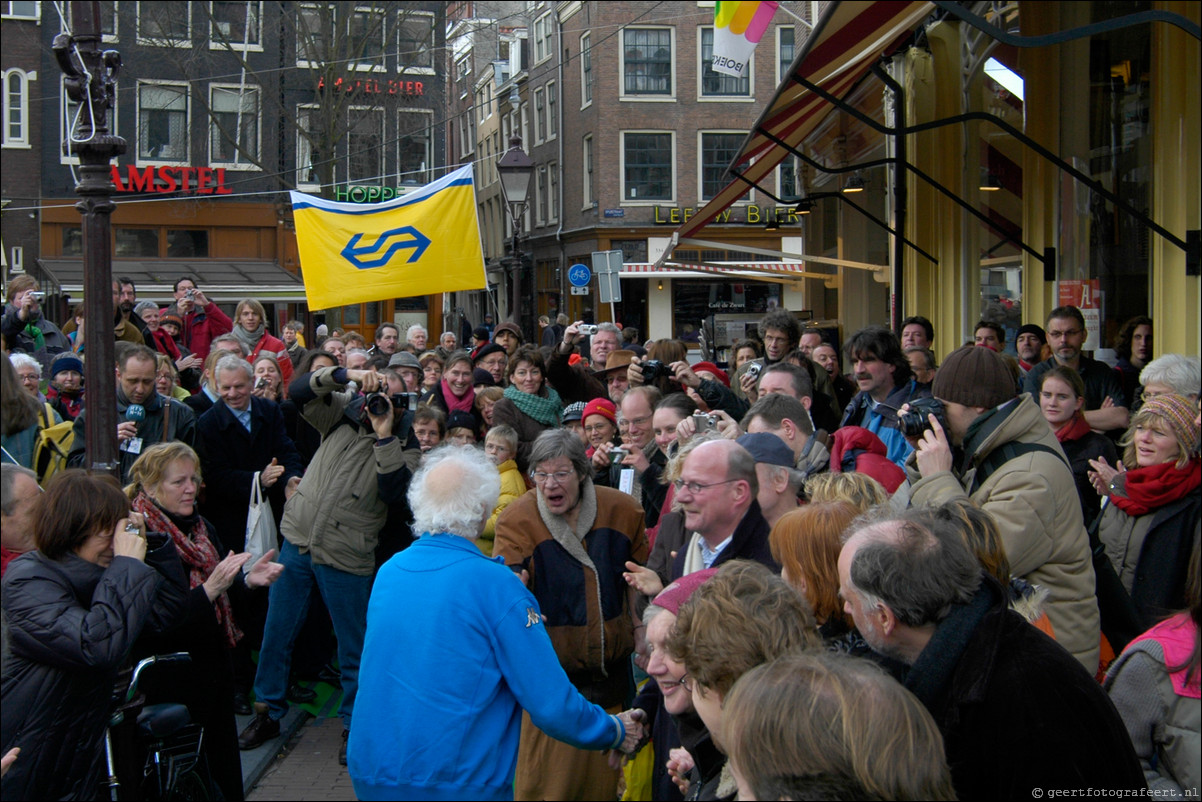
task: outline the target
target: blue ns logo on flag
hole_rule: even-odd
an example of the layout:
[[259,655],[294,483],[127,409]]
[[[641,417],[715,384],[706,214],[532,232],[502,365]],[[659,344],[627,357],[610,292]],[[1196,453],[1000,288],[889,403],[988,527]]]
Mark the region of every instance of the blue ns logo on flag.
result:
[[[395,252],[413,248],[413,252],[406,261],[412,263],[418,260],[430,246],[432,241],[411,225],[383,231],[372,244],[358,246],[364,235],[360,233],[355,234],[341,251],[340,255],[357,268],[361,270],[381,267],[389,263]],[[378,254],[375,258],[366,258]]]

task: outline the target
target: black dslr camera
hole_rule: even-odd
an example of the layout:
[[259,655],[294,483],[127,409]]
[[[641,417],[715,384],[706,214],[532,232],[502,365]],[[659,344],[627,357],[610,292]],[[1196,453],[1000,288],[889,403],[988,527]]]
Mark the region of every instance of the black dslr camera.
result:
[[932,428],[927,415],[934,415],[946,434],[949,430],[944,404],[936,398],[931,397],[916,400],[909,403],[909,411],[898,414],[898,427],[905,437],[918,438],[922,436],[924,431]]
[[403,412],[409,409],[411,405],[411,396],[416,397],[414,393],[395,393],[390,395],[381,392],[369,393],[365,398],[364,408],[370,415],[381,416],[386,415],[391,407],[397,411]]
[[644,384],[649,384],[661,377],[671,378],[672,374],[668,366],[664,365],[662,361],[658,360],[644,360],[639,366],[641,370]]

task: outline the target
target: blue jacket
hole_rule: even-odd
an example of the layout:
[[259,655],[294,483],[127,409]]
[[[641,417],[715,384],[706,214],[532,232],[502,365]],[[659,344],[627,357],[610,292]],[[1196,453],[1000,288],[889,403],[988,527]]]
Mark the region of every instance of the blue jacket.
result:
[[358,799],[451,799],[512,800],[523,707],[542,731],[581,749],[615,748],[625,736],[620,721],[584,699],[569,682],[542,623],[536,600],[509,568],[484,556],[471,540],[453,535],[427,534],[381,567],[372,591],[359,676],[359,691],[348,744],[348,767]]
[[930,388],[918,385],[911,380],[895,387],[880,405],[874,405],[868,393],[862,391],[857,393],[845,409],[839,427],[850,426],[860,426],[877,435],[886,446],[888,459],[904,470],[907,459],[914,450],[898,427],[897,409],[906,403],[932,396]]

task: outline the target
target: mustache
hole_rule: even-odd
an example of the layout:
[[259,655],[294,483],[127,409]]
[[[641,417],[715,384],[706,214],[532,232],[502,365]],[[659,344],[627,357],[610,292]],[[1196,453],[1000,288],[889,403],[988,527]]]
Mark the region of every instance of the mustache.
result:
[[855,373],[855,380],[868,380],[872,378],[872,375],[869,373]]

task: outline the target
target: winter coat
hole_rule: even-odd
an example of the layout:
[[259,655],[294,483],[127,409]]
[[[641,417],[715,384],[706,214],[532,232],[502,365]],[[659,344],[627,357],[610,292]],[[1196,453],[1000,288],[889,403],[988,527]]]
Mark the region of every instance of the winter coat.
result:
[[493,553],[497,519],[506,506],[528,491],[526,483],[514,460],[510,459],[498,466],[501,482],[501,489],[498,502],[492,514],[487,521],[482,536],[474,541],[483,553],[491,557]]
[[1007,607],[1006,595],[995,579],[986,576],[971,602],[954,606],[908,671],[904,684],[928,709],[941,731],[953,783],[959,799],[1033,799],[1033,789],[1095,788],[1122,789],[1142,788],[1145,781],[1121,718],[1091,673],[1084,670],[1066,650]]
[[[748,559],[761,563],[775,573],[780,574],[780,566],[772,557],[768,539],[770,527],[762,514],[758,501],[752,500],[751,505],[732,534],[731,541],[716,557],[711,567],[718,567],[725,562],[736,559]],[[683,576],[688,550],[692,545],[692,537],[697,533],[691,533],[686,539],[684,547],[680,548],[672,564],[671,578],[673,582]]]
[[251,430],[247,431],[224,402],[220,401],[200,417],[197,426],[197,446],[206,488],[201,512],[215,528],[221,553],[231,550],[242,552],[245,546],[245,531],[254,473],[263,470],[275,457],[286,470],[264,494],[270,502],[277,525],[283,514],[287,481],[303,474],[300,454],[285,431],[283,416],[276,402],[250,396]]
[[19,309],[11,304],[5,304],[1,328],[12,352],[28,353],[39,361],[43,367],[43,374],[48,375],[54,356],[65,351],[71,351],[71,342],[54,323],[41,314],[33,321],[33,325],[42,332],[44,346],[40,349],[36,348],[35,340],[25,331],[29,321],[22,321],[19,317]]
[[282,535],[302,552],[310,555],[314,565],[327,565],[350,574],[370,576],[375,568],[375,548],[390,505],[404,503],[408,483],[421,455],[412,429],[410,412],[394,430],[400,435],[378,441],[370,427],[359,422],[364,399],[343,390],[347,377],[344,368],[330,366],[297,378],[290,387],[290,397],[301,407],[303,416],[323,435],[323,441],[292,498],[287,501],[280,529]]
[[932,396],[929,388],[923,388],[912,382],[907,382],[894,388],[884,400],[874,408],[869,394],[862,391],[856,394],[845,408],[839,427],[862,426],[878,436],[886,446],[888,459],[903,469],[913,449],[900,430],[897,410],[904,404]]
[[[885,445],[879,437],[866,429],[858,426],[848,426],[833,432],[830,460],[830,471],[837,473],[846,471],[866,474],[881,483],[891,495],[907,479],[904,471],[887,458]],[[844,466],[844,461],[852,459],[854,451],[859,451],[848,466]]]
[[[121,470],[120,478],[123,485],[129,483],[129,471],[140,455],[153,445],[164,442],[179,441],[191,447],[195,446],[196,416],[190,407],[179,401],[166,398],[154,392],[143,403],[145,418],[137,424],[138,437],[142,440],[139,451],[119,450],[118,454]],[[75,418],[72,448],[68,456],[68,465],[72,467],[86,467],[86,419],[89,411],[85,409]],[[118,385],[116,403],[119,422],[124,421],[130,402]]]
[[[1092,675],[1097,671],[1100,630],[1091,554],[1073,478],[1059,445],[1036,404],[1025,394],[977,419],[964,439],[964,462],[952,470],[921,477],[912,458],[909,464],[912,506],[936,506],[955,499],[970,498],[975,505],[989,513],[997,524],[1012,574],[1050,591],[1046,610],[1060,644],[1070,651]],[[1004,462],[974,490],[974,478],[983,461],[1008,443],[1039,443],[1051,451],[1028,451]]]
[[281,374],[281,385],[287,387],[293,379],[293,365],[288,354],[287,346],[279,339],[265,332],[258,341],[247,358],[252,364],[262,352],[276,358]]
[[1110,561],[1132,600],[1144,626],[1150,627],[1167,614],[1186,607],[1185,591],[1192,547],[1198,538],[1199,521],[1202,516],[1202,499],[1196,491],[1180,499],[1142,516],[1132,516],[1113,504],[1108,504],[1102,515],[1098,533]]
[[107,569],[71,554],[56,562],[32,551],[11,562],[3,583],[3,609],[7,641],[2,687],[0,751],[21,747],[21,756],[0,782],[3,799],[96,799],[105,773],[103,737],[113,705],[114,683],[136,640],[143,631],[165,631],[183,622],[188,582],[171,539],[151,533],[154,549],[148,550],[145,562],[117,555]]
[[534,442],[542,432],[557,427],[541,423],[520,410],[510,398],[500,398],[493,407],[493,427],[505,424],[514,428],[518,436],[518,446],[516,460],[518,469],[524,473],[532,469],[528,459]]
[[1091,431],[1079,439],[1061,441],[1061,445],[1069,461],[1077,493],[1081,503],[1084,525],[1088,528],[1099,513],[1101,499],[1089,479],[1088,474],[1092,469],[1089,464],[1090,460],[1103,459],[1113,466],[1119,460],[1113,443],[1110,439],[1096,432]]
[[[203,360],[208,356],[212,340],[223,334],[231,333],[234,322],[211,301],[202,310],[190,312],[186,315],[182,315],[183,325],[181,338],[186,346]],[[178,309],[170,306],[169,311],[179,314]]]

